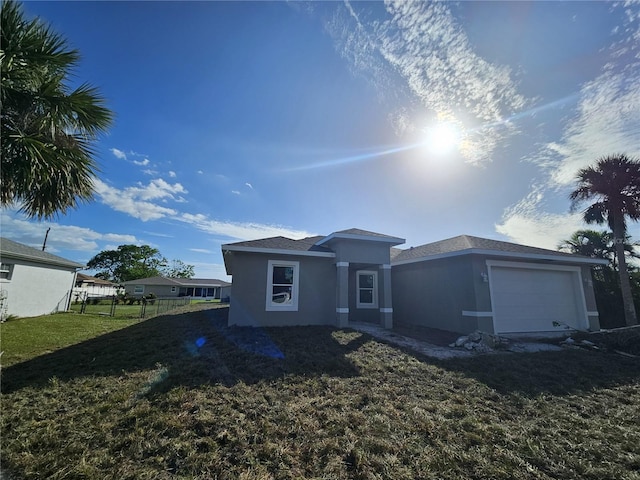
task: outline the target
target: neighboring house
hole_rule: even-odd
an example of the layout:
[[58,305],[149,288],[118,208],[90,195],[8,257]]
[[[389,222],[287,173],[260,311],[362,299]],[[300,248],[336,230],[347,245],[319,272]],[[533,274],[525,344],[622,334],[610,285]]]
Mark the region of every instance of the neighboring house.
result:
[[0,316],[4,318],[9,315],[15,315],[21,317],[37,316],[67,310],[74,285],[77,270],[85,267],[83,265],[20,243],[4,238],[0,238],[0,295],[1,299]]
[[90,297],[100,297],[117,295],[122,289],[116,284],[106,280],[80,273],[77,273],[75,285],[73,292],[73,296],[74,302],[76,298],[80,300]]
[[186,296],[207,299],[219,299],[224,300],[229,298],[231,290],[231,284],[222,280],[212,279],[197,279],[154,277],[122,282],[126,293],[130,296],[140,297],[153,293],[157,298],[180,297]]
[[333,325],[344,328],[351,322],[373,322],[390,329],[394,322],[403,325],[416,325],[465,333],[478,329],[493,333],[540,333],[568,329],[600,329],[589,267],[605,261],[555,251],[468,236],[463,236],[404,250],[392,247],[405,243],[403,239],[357,229],[349,229],[330,234],[298,240],[279,237],[221,245],[227,273],[234,277],[228,324],[270,326],[293,325]]

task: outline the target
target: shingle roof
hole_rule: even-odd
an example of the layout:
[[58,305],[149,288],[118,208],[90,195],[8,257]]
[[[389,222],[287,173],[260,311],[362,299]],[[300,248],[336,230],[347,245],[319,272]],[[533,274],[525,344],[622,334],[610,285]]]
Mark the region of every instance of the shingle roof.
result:
[[375,232],[354,228],[334,232],[325,237],[321,237],[317,242],[318,246],[336,239],[362,239],[358,237],[367,237],[371,240],[387,242],[392,245],[404,244],[405,240],[401,238]]
[[461,235],[456,237],[402,250],[398,249],[393,249],[391,253],[392,257],[392,262],[395,263],[450,253],[472,250],[493,251],[503,253],[512,253],[515,255],[538,255],[564,257],[568,260],[573,259],[586,259],[589,257],[583,257],[573,254],[535,247],[465,235]]
[[157,276],[155,277],[151,277],[123,282],[123,285],[130,285],[134,284],[139,285],[149,285],[160,286],[164,285],[173,286],[226,286],[231,285],[231,283],[216,279],[197,279],[193,278],[189,279],[183,278],[170,278]]
[[0,256],[4,257],[24,259],[39,263],[75,268],[83,268],[84,265],[32,247],[1,237],[0,240]]
[[281,236],[280,236],[261,239],[248,241],[242,241],[224,245],[223,248],[228,246],[235,247],[242,247],[266,249],[305,251],[311,251],[332,253],[329,249],[314,244],[325,237],[321,236],[307,237],[302,239],[296,240]]

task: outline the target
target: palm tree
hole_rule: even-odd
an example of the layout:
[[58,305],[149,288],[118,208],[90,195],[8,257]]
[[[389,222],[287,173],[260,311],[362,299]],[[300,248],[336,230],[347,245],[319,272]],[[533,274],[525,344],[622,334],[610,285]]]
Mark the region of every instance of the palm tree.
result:
[[572,202],[572,212],[585,202],[596,200],[583,211],[583,218],[587,224],[596,223],[601,224],[606,222],[613,233],[622,295],[625,315],[625,322],[628,326],[637,324],[637,320],[626,262],[624,245],[626,236],[626,219],[636,221],[640,219],[640,160],[621,154],[600,158],[594,166],[582,169],[577,174],[578,187],[569,195]]
[[[617,265],[615,244],[612,232],[583,229],[573,233],[570,238],[562,241],[558,246],[558,250],[572,253],[584,256],[608,260],[612,268],[617,271]],[[626,257],[635,258],[640,258],[640,255],[635,252],[634,248],[638,246],[637,242],[632,244],[630,235],[626,235],[623,245]]]
[[17,204],[28,217],[48,218],[78,206],[78,202],[90,200],[93,192],[93,179],[97,170],[92,143],[111,125],[112,117],[97,89],[85,83],[72,90],[67,84],[69,77],[79,60],[79,52],[69,48],[65,39],[54,32],[39,19],[26,20],[19,4],[12,0],[7,0],[2,3],[0,41],[0,71],[1,130],[0,139],[2,159],[0,205],[5,206]]

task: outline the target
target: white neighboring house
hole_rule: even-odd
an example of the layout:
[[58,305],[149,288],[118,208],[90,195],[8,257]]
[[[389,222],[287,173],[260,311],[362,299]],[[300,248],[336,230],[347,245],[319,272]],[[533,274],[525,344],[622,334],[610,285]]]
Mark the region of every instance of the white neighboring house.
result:
[[3,320],[7,315],[15,315],[21,317],[37,316],[67,310],[71,299],[71,293],[75,284],[76,274],[78,269],[84,268],[84,265],[5,238],[0,238],[0,316]]
[[81,273],[77,273],[75,284],[75,288],[73,290],[73,301],[86,299],[92,297],[100,297],[113,296],[124,290],[124,289],[113,282]]

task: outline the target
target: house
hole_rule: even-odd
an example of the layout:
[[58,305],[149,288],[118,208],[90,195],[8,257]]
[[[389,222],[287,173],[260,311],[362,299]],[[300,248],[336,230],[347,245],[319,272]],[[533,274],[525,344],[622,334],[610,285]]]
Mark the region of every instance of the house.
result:
[[83,265],[32,247],[4,238],[0,238],[0,317],[5,318],[9,315],[15,315],[21,317],[37,316],[67,310],[75,283],[76,271],[84,267]]
[[73,292],[73,298],[84,299],[91,297],[104,297],[117,295],[121,289],[118,285],[106,280],[81,273],[77,273],[75,285]]
[[212,279],[191,279],[181,278],[152,277],[123,282],[126,294],[130,296],[139,297],[147,295],[151,293],[160,298],[181,297],[186,296],[207,299],[219,299],[224,300],[230,297],[231,284],[222,280]]
[[234,278],[229,315],[229,325],[281,326],[290,325],[333,325],[344,328],[351,322],[372,322],[390,329],[394,324],[415,325],[465,333],[478,329],[493,333],[539,333],[573,329],[600,329],[591,279],[590,266],[604,261],[565,253],[463,235],[455,238],[407,249],[397,248],[405,239],[358,229],[348,229],[321,236],[310,237],[299,240],[277,237],[225,244],[222,249],[226,270]]

